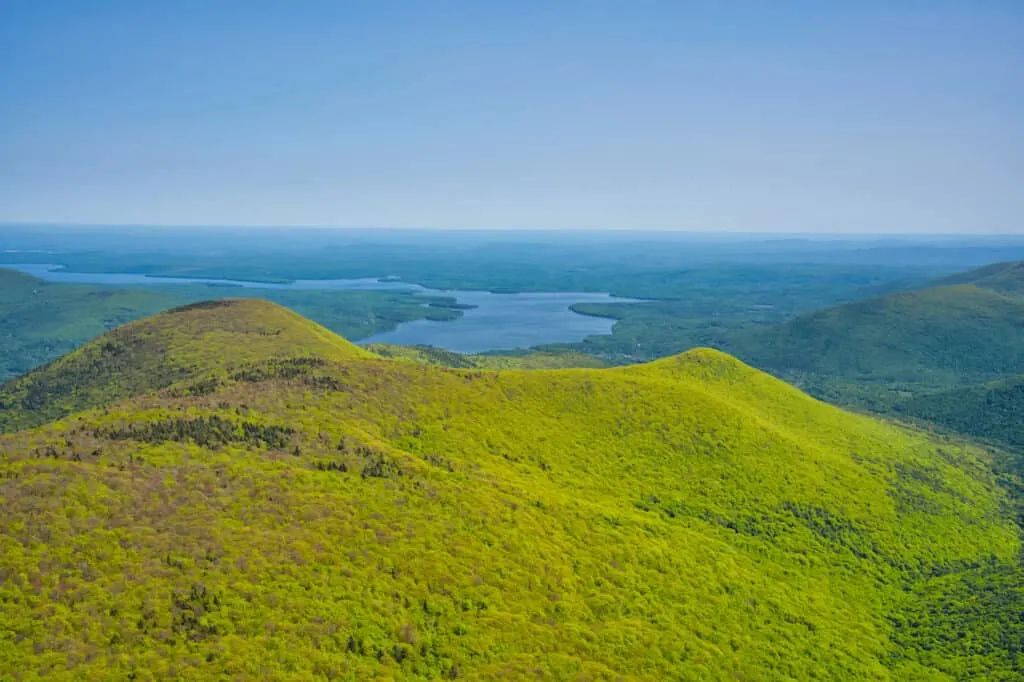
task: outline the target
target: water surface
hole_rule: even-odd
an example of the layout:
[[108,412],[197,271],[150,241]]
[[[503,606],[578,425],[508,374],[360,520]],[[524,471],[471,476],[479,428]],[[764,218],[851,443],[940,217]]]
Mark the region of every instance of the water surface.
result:
[[367,339],[362,343],[387,343],[401,345],[428,345],[463,353],[477,353],[492,350],[527,348],[543,344],[575,342],[591,335],[609,334],[614,323],[611,319],[577,314],[569,309],[570,304],[584,302],[630,302],[631,299],[614,298],[604,293],[536,293],[498,294],[482,291],[429,291],[455,297],[459,303],[478,306],[464,311],[464,315],[456,321],[436,321],[421,319],[403,324],[392,331],[381,333]]
[[2,266],[18,270],[47,281],[115,286],[140,286],[201,285],[234,286],[252,289],[314,291],[335,290],[375,290],[407,292],[413,295],[436,295],[454,298],[460,304],[476,306],[463,311],[462,317],[452,321],[417,320],[399,325],[396,329],[364,339],[360,343],[386,343],[402,345],[427,345],[462,353],[469,353],[526,348],[544,344],[577,342],[588,336],[609,334],[614,323],[611,319],[577,314],[570,309],[571,304],[584,302],[617,303],[635,302],[633,299],[616,298],[604,293],[555,292],[499,294],[484,291],[432,289],[391,279],[384,280],[373,278],[320,280],[299,280],[289,283],[268,283],[209,278],[156,277],[141,274],[121,273],[89,273],[69,272],[54,264],[6,264]]
[[20,271],[44,280],[53,282],[121,286],[203,285],[234,286],[257,289],[296,290],[385,290],[419,292],[433,291],[417,285],[394,280],[382,280],[375,278],[338,279],[330,280],[298,280],[287,283],[275,283],[198,277],[194,278],[153,276],[141,274],[122,273],[68,272],[61,265],[48,264],[2,264],[0,267]]

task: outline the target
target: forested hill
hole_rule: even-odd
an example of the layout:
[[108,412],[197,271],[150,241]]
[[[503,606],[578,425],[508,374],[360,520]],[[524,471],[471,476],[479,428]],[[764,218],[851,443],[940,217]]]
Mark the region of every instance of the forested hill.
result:
[[253,360],[314,355],[326,359],[369,355],[365,351],[312,322],[283,307],[258,299],[224,299],[187,305],[138,321],[123,325],[53,362],[0,386],[0,431],[37,425],[79,410],[161,388],[198,373],[225,371]]
[[82,285],[49,283],[16,271],[0,268],[0,382],[20,375],[39,365],[57,358],[112,327],[186,302],[170,293],[149,288],[101,288]]
[[1008,263],[984,268],[943,280],[943,285],[855,302],[807,314],[780,325],[738,335],[724,346],[742,359],[833,401],[887,409],[893,402],[920,393],[997,380],[1024,372],[1024,270],[1021,263]]
[[7,381],[54,360],[114,327],[173,308],[229,294],[234,297],[265,297],[287,307],[348,338],[359,339],[394,329],[400,324],[419,319],[454,320],[463,313],[451,307],[455,299],[443,296],[425,296],[393,291],[253,289],[196,283],[167,286],[117,286],[48,282],[0,266],[0,382]]
[[1024,295],[1024,260],[999,263],[936,280],[932,285],[937,286],[960,284],[970,284],[978,287],[992,290],[1011,295]]
[[5,395],[6,412],[83,410],[28,431],[0,435],[0,642],[0,679],[437,679],[1022,679],[1024,628],[1020,535],[1010,498],[991,470],[985,452],[831,408],[719,351],[700,349],[652,363],[615,369],[506,370],[454,369],[374,356],[274,305],[229,301],[183,309],[126,326],[25,378]]

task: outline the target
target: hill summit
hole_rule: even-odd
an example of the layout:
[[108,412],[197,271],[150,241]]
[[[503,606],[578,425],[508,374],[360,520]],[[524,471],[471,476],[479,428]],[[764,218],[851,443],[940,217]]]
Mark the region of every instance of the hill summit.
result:
[[285,679],[1020,679],[1024,633],[1020,533],[1007,495],[987,466],[984,452],[829,407],[721,352],[700,349],[649,364],[613,369],[505,370],[453,369],[373,356],[277,305],[224,301],[183,308],[127,325],[3,389],[8,423],[64,415],[36,428],[0,436],[0,585],[0,677],[179,679],[239,678]]
[[73,412],[165,387],[191,376],[226,370],[250,361],[313,355],[330,360],[371,355],[315,323],[275,303],[258,299],[220,299],[183,306],[115,328],[60,359],[0,386],[0,431],[38,425]]

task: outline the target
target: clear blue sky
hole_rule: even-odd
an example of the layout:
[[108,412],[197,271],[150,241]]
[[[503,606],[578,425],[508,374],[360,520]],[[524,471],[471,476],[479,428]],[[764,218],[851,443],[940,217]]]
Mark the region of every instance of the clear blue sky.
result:
[[0,220],[110,223],[323,225],[488,228],[629,228],[722,231],[891,232],[1024,232],[1024,2],[1019,0],[735,1],[468,1],[0,0]]

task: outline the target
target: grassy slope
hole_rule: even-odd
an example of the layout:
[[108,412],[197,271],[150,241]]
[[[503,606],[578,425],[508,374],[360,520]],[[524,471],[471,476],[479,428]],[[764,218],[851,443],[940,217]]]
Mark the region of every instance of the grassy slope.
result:
[[[628,368],[515,371],[456,370],[366,356],[277,308],[235,305],[176,313],[203,322],[203,334],[176,334],[182,320],[165,315],[137,324],[137,335],[168,336],[166,355],[192,374],[176,386],[0,439],[0,547],[0,674],[17,671],[26,679],[135,674],[135,679],[196,679],[230,675],[271,679],[414,677],[598,679],[1020,679],[1023,602],[1019,569],[1021,543],[1006,498],[977,450],[944,443],[827,406],[719,352],[704,350]],[[277,357],[285,340],[322,359]],[[275,336],[250,333],[254,326],[288,329]]]

